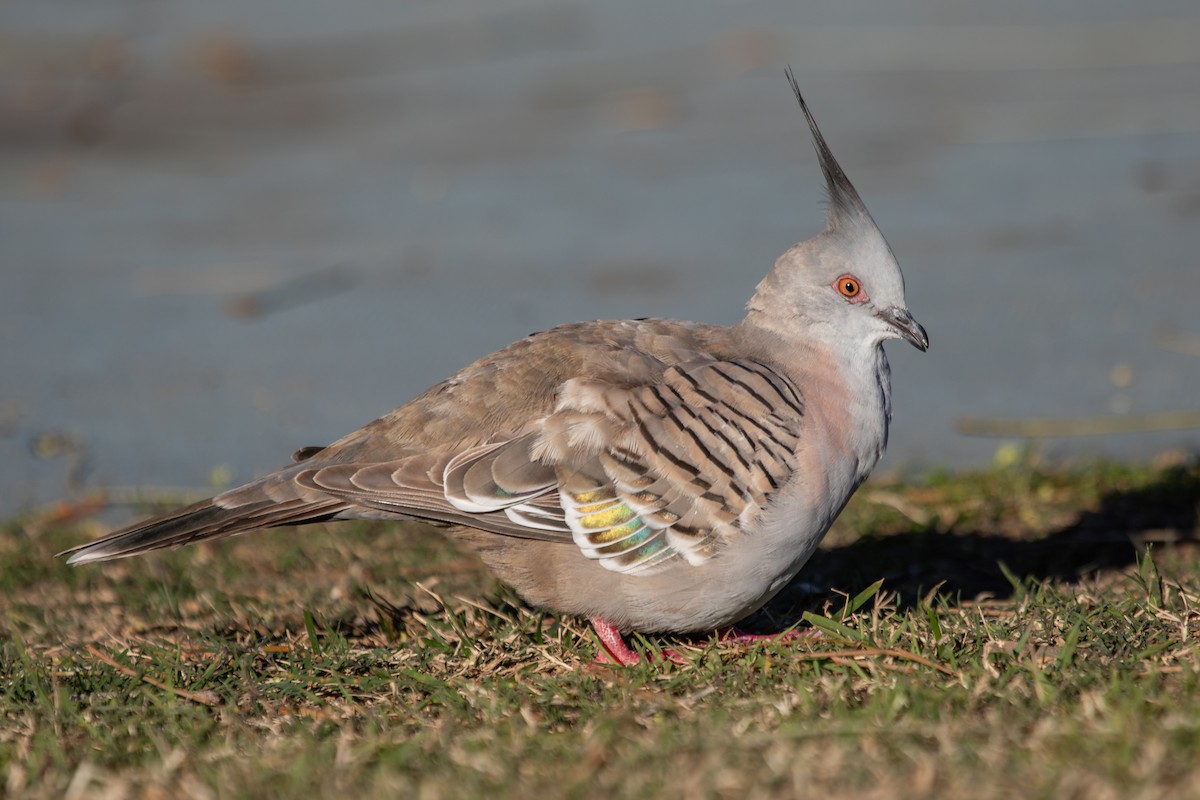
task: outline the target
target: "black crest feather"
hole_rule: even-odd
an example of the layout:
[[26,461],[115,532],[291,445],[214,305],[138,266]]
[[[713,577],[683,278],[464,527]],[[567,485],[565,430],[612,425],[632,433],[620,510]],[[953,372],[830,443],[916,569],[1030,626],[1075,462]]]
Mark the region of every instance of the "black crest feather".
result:
[[842,216],[860,217],[865,215],[869,217],[864,204],[830,149],[801,93],[790,65],[785,70],[786,75],[810,129],[814,144],[825,179],[830,206],[830,226],[835,227]]

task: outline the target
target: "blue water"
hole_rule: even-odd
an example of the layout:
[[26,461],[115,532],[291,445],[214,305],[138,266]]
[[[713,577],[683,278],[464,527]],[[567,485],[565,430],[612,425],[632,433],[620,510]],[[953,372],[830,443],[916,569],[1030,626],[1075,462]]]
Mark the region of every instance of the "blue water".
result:
[[[776,255],[821,228],[819,173],[782,69],[791,63],[827,137],[905,266],[911,308],[933,340],[928,354],[891,345],[896,412],[888,467],[988,464],[999,442],[956,434],[956,418],[1145,414],[1200,405],[1200,359],[1162,341],[1196,342],[1200,321],[1200,10],[1193,2],[1014,4],[743,3],[355,2],[66,3],[18,0],[0,10],[0,514],[94,487],[203,486],[218,465],[240,480],[282,464],[296,446],[326,442],[381,414],[471,360],[535,329],[583,318],[670,316],[731,323]],[[1051,454],[1102,453],[1145,459],[1168,447],[1195,448],[1197,431],[1047,442]],[[58,436],[70,439],[79,465],[69,486],[66,459],[43,446]]]

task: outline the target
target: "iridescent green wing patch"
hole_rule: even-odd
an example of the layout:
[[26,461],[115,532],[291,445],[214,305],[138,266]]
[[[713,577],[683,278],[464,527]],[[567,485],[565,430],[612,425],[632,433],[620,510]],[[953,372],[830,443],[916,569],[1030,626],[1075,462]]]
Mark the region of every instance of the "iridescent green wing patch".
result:
[[607,567],[619,571],[647,570],[674,554],[666,535],[661,518],[657,518],[651,508],[639,508],[622,496],[613,484],[604,484],[579,491],[562,491],[561,496],[568,523],[572,530],[575,541],[587,557],[599,560]]

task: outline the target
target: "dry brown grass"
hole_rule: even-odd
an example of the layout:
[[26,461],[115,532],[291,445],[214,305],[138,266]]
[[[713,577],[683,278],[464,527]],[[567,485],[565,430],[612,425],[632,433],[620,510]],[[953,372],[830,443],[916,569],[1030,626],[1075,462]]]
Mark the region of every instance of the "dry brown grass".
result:
[[420,526],[347,525],[282,531],[97,567],[67,568],[52,553],[93,533],[91,520],[13,521],[0,536],[0,596],[6,639],[0,646],[0,778],[10,797],[550,796],[555,797],[1052,797],[1107,798],[1200,796],[1200,648],[1200,550],[1195,543],[1200,467],[1185,461],[1148,469],[1103,465],[1050,471],[1030,462],[981,474],[874,483],[854,502],[825,549],[753,626],[770,631],[803,621],[825,631],[819,639],[751,647],[650,637],[638,646],[683,648],[689,662],[616,669],[591,666],[596,646],[584,624],[529,609],[433,531]]

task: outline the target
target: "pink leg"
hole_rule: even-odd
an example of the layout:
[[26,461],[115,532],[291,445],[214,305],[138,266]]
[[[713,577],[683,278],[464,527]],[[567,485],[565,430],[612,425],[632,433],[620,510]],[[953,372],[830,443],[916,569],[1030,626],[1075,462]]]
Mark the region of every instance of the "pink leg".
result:
[[640,656],[628,646],[619,630],[616,626],[598,617],[591,617],[590,620],[599,639],[602,650],[597,655],[595,660],[597,664],[613,663],[624,666],[634,666],[641,662]]

